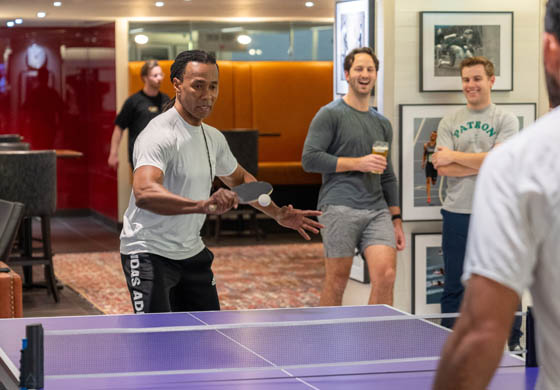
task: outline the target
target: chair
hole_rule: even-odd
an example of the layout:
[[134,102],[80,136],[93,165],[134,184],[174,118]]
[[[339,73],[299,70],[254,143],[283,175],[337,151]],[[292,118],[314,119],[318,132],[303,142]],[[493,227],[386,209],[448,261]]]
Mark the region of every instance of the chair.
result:
[[[8,260],[9,265],[20,265],[24,267],[24,286],[29,287],[40,286],[33,284],[31,266],[38,265],[44,265],[46,286],[57,303],[59,298],[54,271],[51,241],[50,220],[56,209],[57,180],[56,171],[56,154],[54,150],[43,150],[39,151],[0,151],[0,198],[10,201],[24,203],[24,218],[20,232],[20,242],[19,255],[12,255]],[[32,217],[40,217],[41,227],[42,256],[34,255],[32,239]]]
[[24,138],[18,134],[0,134],[0,143],[11,142],[19,142]]
[[24,204],[17,202],[11,202],[0,199],[0,262],[7,262],[9,257],[24,214]]
[[0,151],[21,150],[30,150],[30,145],[29,143],[21,142],[0,142]]
[[[252,129],[235,129],[222,131],[229,145],[231,151],[240,165],[244,167],[248,172],[257,178],[258,170],[258,139],[259,135],[258,130]],[[240,205],[237,210],[232,210],[225,214],[236,214],[240,226],[243,227],[243,214],[249,214],[251,223],[251,229],[257,240],[261,239],[262,232],[258,229],[257,216],[258,211],[252,207],[247,205]],[[219,240],[222,229],[222,215],[217,215],[214,234],[216,240]]]

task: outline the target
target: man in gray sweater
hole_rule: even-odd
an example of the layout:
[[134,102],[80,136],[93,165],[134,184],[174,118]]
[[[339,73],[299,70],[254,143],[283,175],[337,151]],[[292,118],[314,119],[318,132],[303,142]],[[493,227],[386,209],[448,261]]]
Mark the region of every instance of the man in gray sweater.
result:
[[386,141],[390,147],[392,140],[392,128],[390,122],[369,105],[369,98],[376,81],[379,62],[371,48],[364,47],[352,50],[345,58],[344,71],[349,87],[348,92],[342,99],[338,99],[321,108],[311,123],[303,149],[302,164],[305,171],[321,173],[323,182],[319,195],[318,207],[323,213],[319,221],[326,227],[321,231],[324,246],[326,275],[319,303],[324,306],[341,305],[356,247],[365,258],[368,265],[372,287],[369,299],[370,304],[393,304],[393,289],[396,273],[396,251],[404,249],[405,241],[398,202],[398,187],[390,159],[391,153],[386,157],[372,153],[372,146],[377,141]]

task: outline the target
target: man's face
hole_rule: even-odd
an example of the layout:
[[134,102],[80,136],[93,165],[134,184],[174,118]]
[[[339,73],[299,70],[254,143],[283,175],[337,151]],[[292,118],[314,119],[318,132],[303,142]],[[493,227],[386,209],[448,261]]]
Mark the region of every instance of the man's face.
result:
[[484,108],[491,103],[491,89],[495,80],[494,76],[488,78],[483,65],[478,64],[473,66],[462,68],[462,89],[467,101],[469,107],[476,109]]
[[437,132],[433,131],[430,136],[430,140],[431,142],[435,142],[437,139]]
[[151,69],[148,73],[148,75],[143,77],[145,85],[146,84],[152,88],[159,89],[164,76],[161,67],[157,66]]
[[372,57],[366,53],[359,53],[354,56],[354,61],[349,71],[345,73],[346,79],[351,89],[356,95],[363,96],[369,96],[375,84],[377,76],[377,71]]
[[174,84],[177,100],[182,106],[185,113],[192,121],[194,125],[198,125],[202,120],[210,115],[218,95],[218,70],[216,64],[208,64],[196,62],[189,62],[186,67],[182,82],[175,77]]

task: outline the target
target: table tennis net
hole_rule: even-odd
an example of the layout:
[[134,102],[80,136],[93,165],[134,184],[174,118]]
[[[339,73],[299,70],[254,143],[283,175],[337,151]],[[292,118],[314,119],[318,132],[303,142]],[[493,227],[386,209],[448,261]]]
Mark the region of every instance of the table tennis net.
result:
[[[402,316],[283,322],[194,326],[136,329],[98,329],[71,331],[45,331],[44,344],[45,376],[50,377],[148,375],[190,374],[195,375],[251,372],[262,372],[266,376],[283,369],[297,370],[312,367],[327,370],[337,367],[378,365],[386,372],[393,364],[410,362],[409,371],[425,370],[428,365],[432,370],[437,363],[443,345],[450,331],[426,320],[424,316]],[[60,356],[67,357],[61,361]]]

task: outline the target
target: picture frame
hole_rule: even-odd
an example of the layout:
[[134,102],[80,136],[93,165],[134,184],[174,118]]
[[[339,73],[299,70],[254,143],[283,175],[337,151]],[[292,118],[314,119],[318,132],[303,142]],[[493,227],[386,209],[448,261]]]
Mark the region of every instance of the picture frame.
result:
[[335,4],[334,49],[334,63],[333,76],[334,96],[344,95],[349,91],[344,72],[344,58],[353,48],[368,46],[373,48],[374,44],[374,18],[375,0],[338,0]]
[[416,314],[437,314],[441,313],[441,296],[443,292],[444,280],[444,274],[443,254],[441,246],[442,240],[442,233],[412,233],[412,280],[411,313]]
[[[423,146],[428,140],[432,132],[437,130],[440,121],[444,115],[455,111],[466,105],[463,104],[401,104],[399,108],[399,127],[400,133],[399,152],[400,202],[403,221],[428,221],[441,220],[441,207],[446,194],[446,179],[438,176],[435,186],[430,182],[430,201],[428,204],[428,189],[425,170],[422,168]],[[536,103],[495,103],[514,113],[518,118],[521,129],[533,123],[536,118]]]
[[496,80],[493,91],[513,91],[513,12],[465,12],[425,11],[420,13],[420,92],[461,91],[460,71],[459,67],[463,58],[474,56],[485,56],[494,63]]

